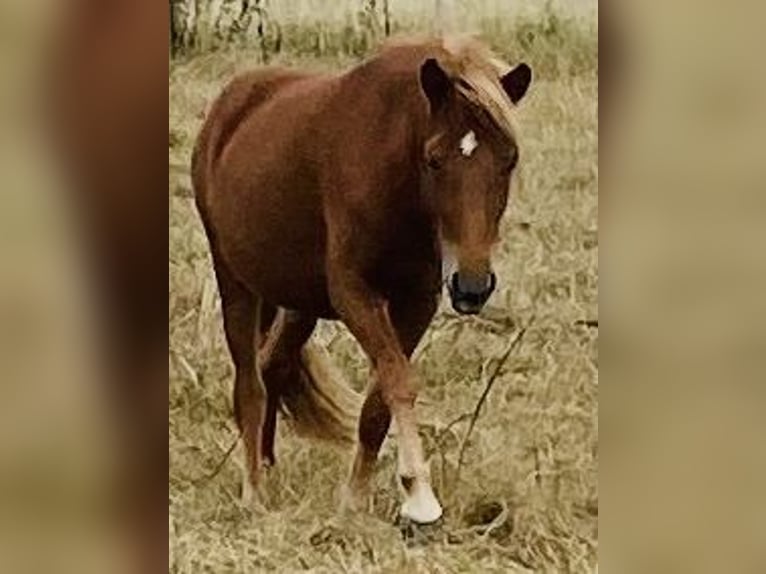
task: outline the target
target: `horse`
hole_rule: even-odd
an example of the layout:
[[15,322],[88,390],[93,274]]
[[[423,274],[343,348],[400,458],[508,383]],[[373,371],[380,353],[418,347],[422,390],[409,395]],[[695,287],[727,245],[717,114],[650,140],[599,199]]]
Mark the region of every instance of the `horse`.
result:
[[234,409],[247,460],[242,497],[250,500],[263,464],[274,464],[274,438],[278,410],[287,413],[293,422],[315,436],[354,440],[348,390],[333,379],[323,356],[309,340],[319,318],[342,321],[370,359],[374,375],[359,413],[354,460],[342,493],[343,508],[362,509],[367,502],[378,453],[393,418],[397,428],[397,471],[403,496],[399,515],[419,525],[439,521],[443,510],[432,488],[418,432],[415,409],[417,386],[409,358],[435,314],[444,282],[456,312],[478,314],[497,285],[490,258],[518,158],[516,107],[530,86],[532,71],[525,62],[511,68],[476,39],[447,37],[394,41],[352,68],[333,74],[274,67],[247,72],[231,80],[211,106],[193,150],[192,175],[196,205],[207,237],[221,300],[225,336],[234,366]]

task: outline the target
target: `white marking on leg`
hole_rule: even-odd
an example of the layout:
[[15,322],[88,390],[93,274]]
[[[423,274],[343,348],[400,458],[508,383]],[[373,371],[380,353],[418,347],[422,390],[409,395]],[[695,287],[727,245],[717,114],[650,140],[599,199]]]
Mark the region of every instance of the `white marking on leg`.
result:
[[416,480],[412,486],[403,503],[400,510],[401,515],[406,518],[420,524],[428,524],[437,521],[443,514],[442,508],[435,495],[430,484],[426,481],[422,480]]
[[[442,514],[442,509],[431,488],[428,469],[423,459],[422,446],[418,433],[413,408],[399,408],[394,414],[397,423],[398,461],[398,473],[404,491],[405,499],[401,508],[402,516],[421,524],[430,523],[439,519]],[[403,479],[408,484],[403,484]]]
[[470,157],[478,146],[478,142],[474,131],[472,130],[464,135],[460,141],[460,150],[463,156]]

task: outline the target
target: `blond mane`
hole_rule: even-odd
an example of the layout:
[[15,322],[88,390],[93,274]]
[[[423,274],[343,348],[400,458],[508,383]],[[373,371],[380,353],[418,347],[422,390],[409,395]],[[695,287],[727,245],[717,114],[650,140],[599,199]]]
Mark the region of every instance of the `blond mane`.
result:
[[445,37],[441,42],[445,57],[439,59],[440,64],[455,80],[458,91],[471,102],[488,112],[499,128],[511,138],[515,138],[518,130],[514,116],[515,107],[500,83],[500,77],[511,70],[511,66],[499,58],[485,45],[471,37]]
[[388,39],[381,46],[383,50],[394,48],[429,48],[433,50],[440,65],[454,81],[459,92],[470,101],[487,112],[500,129],[510,138],[515,139],[518,133],[518,127],[514,117],[515,106],[501,85],[499,79],[513,68],[499,57],[483,43],[472,36],[460,35],[451,35],[440,37],[396,37]]

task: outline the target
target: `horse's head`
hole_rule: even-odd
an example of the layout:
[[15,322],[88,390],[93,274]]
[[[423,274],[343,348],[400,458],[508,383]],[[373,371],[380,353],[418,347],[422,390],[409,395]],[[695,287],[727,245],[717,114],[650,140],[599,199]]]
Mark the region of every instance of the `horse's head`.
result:
[[444,272],[453,307],[462,314],[475,314],[479,312],[495,288],[496,278],[491,266],[491,251],[498,238],[499,223],[507,203],[511,176],[517,162],[519,154],[510,116],[513,106],[524,96],[531,81],[531,69],[523,63],[505,73],[491,78],[486,74],[455,74],[434,58],[428,58],[420,68],[420,83],[429,103],[429,119],[423,152],[423,187],[438,223]]

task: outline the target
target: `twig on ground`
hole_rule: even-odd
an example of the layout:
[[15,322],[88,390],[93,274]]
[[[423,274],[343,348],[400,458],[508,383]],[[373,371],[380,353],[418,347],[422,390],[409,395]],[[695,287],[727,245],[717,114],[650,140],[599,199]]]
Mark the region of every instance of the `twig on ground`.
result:
[[464,413],[460,415],[448,423],[439,433],[437,437],[437,443],[441,443],[447,433],[456,425],[470,418],[473,413]]
[[496,367],[488,379],[483,391],[472,413],[468,428],[464,436],[460,446],[455,477],[455,482],[459,482],[459,477],[468,441],[478,419],[481,410],[491,390],[501,371],[514,349],[519,345],[528,329],[536,318],[533,316],[524,328],[522,327],[500,358]]
[[242,433],[241,429],[236,438],[213,470],[213,471],[208,474],[190,481],[195,485],[193,486],[201,487],[207,484],[219,474],[223,467],[230,457],[239,441],[242,437]]

